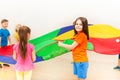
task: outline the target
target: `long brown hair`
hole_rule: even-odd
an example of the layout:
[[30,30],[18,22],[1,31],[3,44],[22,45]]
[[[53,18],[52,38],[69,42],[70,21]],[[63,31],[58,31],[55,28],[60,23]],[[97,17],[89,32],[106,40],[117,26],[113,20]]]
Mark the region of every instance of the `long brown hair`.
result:
[[27,48],[28,38],[28,33],[29,35],[31,31],[29,27],[25,26],[21,26],[19,29],[18,33],[20,40],[19,44],[20,54],[23,59],[27,58],[26,57]]
[[[83,28],[82,30],[87,36],[88,41],[89,39],[89,35],[88,26],[88,22],[86,18],[82,17],[78,17],[73,23],[74,26],[76,25],[77,20],[81,20]],[[74,31],[75,35],[78,33],[75,29],[75,27],[74,27]]]

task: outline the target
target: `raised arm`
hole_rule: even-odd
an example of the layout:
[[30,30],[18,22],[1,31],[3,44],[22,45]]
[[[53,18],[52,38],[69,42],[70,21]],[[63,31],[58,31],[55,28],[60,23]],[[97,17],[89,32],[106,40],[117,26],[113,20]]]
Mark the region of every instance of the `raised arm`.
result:
[[78,44],[75,40],[72,44],[72,45],[65,44],[60,41],[58,41],[58,45],[62,47],[66,48],[70,50],[74,49]]

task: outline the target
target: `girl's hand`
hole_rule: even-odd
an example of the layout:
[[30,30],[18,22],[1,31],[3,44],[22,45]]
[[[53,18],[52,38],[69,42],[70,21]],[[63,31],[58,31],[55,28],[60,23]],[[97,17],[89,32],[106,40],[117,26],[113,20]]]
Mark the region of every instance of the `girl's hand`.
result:
[[58,41],[58,46],[61,46],[62,45],[62,41]]

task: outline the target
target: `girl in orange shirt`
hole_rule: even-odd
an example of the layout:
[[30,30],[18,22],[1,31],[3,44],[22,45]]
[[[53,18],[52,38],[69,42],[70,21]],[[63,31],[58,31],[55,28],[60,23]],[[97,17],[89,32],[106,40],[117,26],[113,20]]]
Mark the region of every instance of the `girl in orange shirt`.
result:
[[78,80],[85,80],[87,75],[88,66],[88,62],[87,51],[86,53],[87,49],[87,42],[89,38],[88,27],[88,22],[86,18],[82,17],[78,17],[74,22],[73,24],[74,26],[74,31],[75,35],[73,40],[75,41],[72,43],[72,45],[65,44],[60,41],[58,41],[58,45],[65,48],[72,50],[74,64],[73,62],[74,74],[75,75],[76,75]]

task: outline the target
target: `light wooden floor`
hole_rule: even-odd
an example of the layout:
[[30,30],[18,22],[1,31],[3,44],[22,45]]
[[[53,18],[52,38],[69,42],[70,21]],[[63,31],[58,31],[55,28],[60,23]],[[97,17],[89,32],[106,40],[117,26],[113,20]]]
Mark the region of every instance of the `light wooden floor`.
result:
[[[58,57],[51,60],[46,61],[39,63],[35,64],[36,67],[35,68],[33,71],[32,80],[73,80],[73,76],[72,71],[73,73],[72,64],[72,57],[71,53],[68,53]],[[115,67],[117,63],[117,55],[103,55],[96,53],[92,51],[88,51],[89,63],[88,75],[86,80],[120,80],[120,71],[114,70],[113,69],[114,65]],[[5,67],[1,69],[0,70],[0,80],[16,80],[15,73],[15,69],[14,71],[13,66],[9,67],[11,68],[5,68]]]

